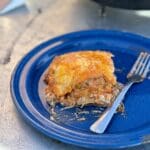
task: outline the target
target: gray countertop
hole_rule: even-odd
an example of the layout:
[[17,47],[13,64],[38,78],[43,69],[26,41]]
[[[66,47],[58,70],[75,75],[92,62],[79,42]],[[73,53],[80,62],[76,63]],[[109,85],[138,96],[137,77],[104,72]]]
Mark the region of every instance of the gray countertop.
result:
[[[24,55],[34,47],[38,44],[46,40],[55,36],[69,32],[74,31],[85,29],[99,29],[103,28],[108,29],[115,29],[119,30],[128,31],[150,37],[150,11],[141,11],[143,12],[121,10],[117,9],[113,9],[107,8],[106,13],[104,17],[101,16],[100,10],[100,6],[95,3],[88,0],[46,0],[47,4],[42,9],[42,13],[36,13],[32,11],[33,7],[30,8],[31,12],[30,12],[24,7],[18,9],[10,13],[0,16],[0,75],[1,73],[0,82],[0,149],[21,150],[28,150],[26,149],[35,150],[51,150],[62,149],[66,150],[73,149],[71,150],[84,149],[65,144],[49,138],[42,134],[38,132],[26,123],[18,113],[12,101],[9,90],[9,83],[11,74],[13,69],[20,59]],[[141,146],[130,149],[132,150],[150,150],[150,144],[146,144]]]

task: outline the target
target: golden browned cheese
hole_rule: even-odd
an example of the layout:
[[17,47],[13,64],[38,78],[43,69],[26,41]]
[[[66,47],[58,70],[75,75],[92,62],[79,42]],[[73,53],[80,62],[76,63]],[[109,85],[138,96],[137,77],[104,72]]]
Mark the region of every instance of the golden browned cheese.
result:
[[112,55],[111,53],[103,51],[78,51],[80,52],[75,52],[67,53],[63,55],[55,57],[49,67],[46,77],[46,81],[48,85],[49,90],[54,93],[57,97],[63,96],[66,94],[71,92],[74,87],[80,83],[84,82],[84,81],[89,79],[103,77],[106,81],[107,82],[113,85],[117,84],[116,83],[116,78],[114,74],[114,65],[112,59],[111,60]]

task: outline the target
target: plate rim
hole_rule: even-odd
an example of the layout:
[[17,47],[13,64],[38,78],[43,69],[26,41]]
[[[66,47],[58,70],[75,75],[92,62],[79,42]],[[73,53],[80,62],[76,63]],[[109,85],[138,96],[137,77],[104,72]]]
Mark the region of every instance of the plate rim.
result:
[[130,144],[122,145],[115,145],[111,147],[110,146],[101,144],[101,147],[98,144],[97,146],[91,145],[87,143],[82,143],[82,141],[79,145],[79,141],[75,141],[77,142],[64,138],[63,140],[63,137],[55,137],[55,133],[50,135],[51,134],[45,131],[42,126],[38,126],[40,125],[36,123],[38,122],[35,122],[34,118],[30,118],[28,115],[28,113],[23,110],[19,104],[18,100],[17,99],[16,94],[13,87],[14,87],[15,76],[18,69],[20,65],[27,57],[27,56],[32,55],[31,58],[37,53],[41,50],[43,50],[39,48],[41,47],[45,48],[43,47],[50,44],[48,43],[52,43],[55,42],[63,37],[70,36],[72,36],[80,34],[86,34],[84,35],[91,33],[99,32],[100,33],[104,33],[104,32],[109,34],[111,33],[124,34],[124,36],[130,37],[135,39],[136,38],[149,43],[150,46],[150,39],[144,37],[140,35],[135,34],[127,32],[125,32],[114,30],[102,30],[96,29],[98,30],[85,30],[68,33],[60,36],[58,36],[54,38],[41,43],[41,44],[38,45],[26,54],[18,63],[13,71],[12,76],[11,74],[10,89],[11,95],[14,103],[19,111],[28,122],[39,131],[43,133],[52,138],[54,138],[61,141],[69,144],[76,145],[82,147],[91,148],[105,148],[103,149],[114,148],[112,149],[120,148],[131,147],[139,145],[144,143],[144,142],[142,143],[141,139],[134,139],[134,143]]

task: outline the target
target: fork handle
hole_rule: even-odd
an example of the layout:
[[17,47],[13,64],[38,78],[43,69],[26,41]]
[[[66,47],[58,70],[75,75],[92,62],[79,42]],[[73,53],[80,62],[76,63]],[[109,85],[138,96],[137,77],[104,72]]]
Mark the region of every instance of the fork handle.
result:
[[103,133],[107,127],[112,118],[118,107],[123,100],[125,95],[134,82],[128,82],[121,91],[116,98],[116,99],[111,107],[108,107],[103,113],[97,121],[93,123],[90,127],[90,130],[96,133]]

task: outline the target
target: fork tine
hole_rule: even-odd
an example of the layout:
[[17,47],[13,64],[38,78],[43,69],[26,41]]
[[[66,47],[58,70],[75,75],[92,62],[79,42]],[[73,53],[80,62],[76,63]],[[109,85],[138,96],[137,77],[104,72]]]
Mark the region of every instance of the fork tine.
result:
[[128,74],[127,77],[130,77],[135,71],[137,67],[140,62],[140,61],[142,58],[144,54],[145,53],[141,52],[137,59],[132,68]]
[[140,70],[143,66],[143,64],[145,60],[147,55],[146,54],[145,52],[143,55],[143,56],[139,62],[139,63],[136,68],[134,74],[138,74]]
[[142,75],[142,76],[144,79],[149,71],[150,67],[150,58],[146,66]]
[[141,75],[143,72],[145,68],[150,57],[150,56],[147,52],[146,55],[144,62],[143,60],[143,64],[142,64],[140,69],[138,73],[137,74]]

